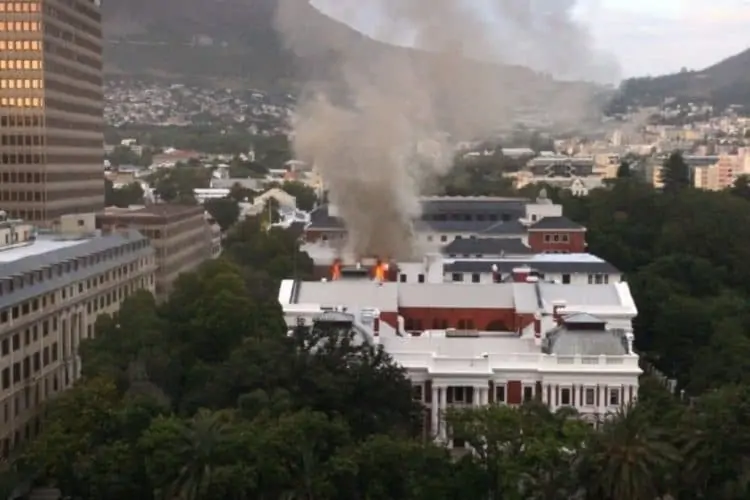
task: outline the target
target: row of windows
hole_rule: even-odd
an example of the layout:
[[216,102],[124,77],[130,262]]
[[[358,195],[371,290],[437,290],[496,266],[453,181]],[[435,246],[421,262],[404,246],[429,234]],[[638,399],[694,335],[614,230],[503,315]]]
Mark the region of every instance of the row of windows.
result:
[[[556,404],[564,406],[596,406],[596,387],[584,387],[582,395],[576,398],[573,389],[569,387],[560,387],[559,398]],[[474,387],[468,386],[449,386],[446,392],[446,402],[450,404],[454,403],[473,404],[475,394]],[[621,402],[621,388],[611,388],[606,391],[606,401],[609,406],[619,406]],[[494,403],[507,403],[507,388],[505,384],[495,385]],[[414,385],[413,390],[413,396],[415,400],[430,403],[432,399],[431,393],[424,394],[423,385]],[[522,397],[524,402],[529,402],[542,395],[536,394],[533,386],[525,385],[522,390]]]
[[87,181],[88,180],[101,180],[102,176],[101,172],[93,169],[90,171],[77,172],[73,171],[48,171],[44,174],[39,172],[3,172],[0,175],[0,183],[5,184],[17,183],[24,184],[37,184],[43,182]]
[[[459,319],[454,323],[442,318],[433,318],[431,322],[431,329],[436,330],[444,330],[453,327],[459,330],[475,330],[475,324],[473,319]],[[421,319],[415,318],[406,318],[404,324],[404,330],[412,332],[417,332],[424,331],[426,326]]]
[[[90,83],[98,88],[103,85],[103,78],[99,71],[95,75],[82,71],[63,62],[51,60],[48,60],[46,66],[47,71],[53,74],[63,75],[79,81]],[[101,109],[98,114],[101,115]]]
[[565,233],[548,233],[544,235],[544,243],[567,243],[571,240],[569,234]]
[[4,3],[0,2],[0,12],[17,13],[29,13],[40,12],[40,4],[37,2],[32,2],[28,1],[26,2],[10,2]]
[[41,23],[34,21],[22,21],[8,22],[0,21],[0,32],[4,31],[13,32],[36,32],[40,30]]
[[0,89],[40,89],[44,88],[44,81],[41,79],[0,79]]
[[4,154],[0,155],[0,164],[9,165],[37,165],[41,164],[56,165],[76,164],[83,165],[101,165],[103,159],[103,155],[97,151],[93,153],[85,155],[77,154],[46,154],[46,162],[42,154]]
[[40,115],[6,115],[4,116],[0,116],[0,127],[40,127],[44,125],[44,117]]
[[8,60],[2,59],[0,62],[0,70],[39,70],[43,69],[43,61],[36,59],[16,59]]
[[[70,261],[53,265],[43,270],[38,270],[0,282],[0,296],[22,289],[26,286],[33,286],[44,281],[63,276],[63,274],[73,272],[137,251],[149,245],[147,240],[134,241],[87,256],[82,256]],[[127,274],[135,270],[135,262],[114,270],[108,271],[100,276],[100,283],[110,279],[117,273],[117,275]],[[31,310],[35,304],[38,309],[37,298],[26,304],[21,309]],[[0,322],[4,322],[2,318],[7,318],[8,311],[3,311],[0,315]],[[18,313],[16,306],[12,311],[12,317],[16,320]]]
[[0,40],[0,51],[41,51],[43,46],[41,41],[35,40]]
[[46,5],[44,9],[45,14],[50,18],[58,20],[76,30],[87,34],[97,39],[102,38],[101,26],[94,27],[87,23],[82,22],[78,19],[62,10],[49,5]]
[[9,98],[3,97],[0,100],[0,107],[21,108],[44,108],[44,99],[35,97],[27,97],[23,98],[19,97],[18,98],[12,97]]

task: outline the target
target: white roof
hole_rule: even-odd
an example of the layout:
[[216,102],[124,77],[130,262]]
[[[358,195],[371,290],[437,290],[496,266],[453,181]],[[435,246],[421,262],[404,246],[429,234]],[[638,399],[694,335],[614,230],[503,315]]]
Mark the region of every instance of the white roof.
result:
[[452,308],[512,309],[514,305],[513,289],[511,284],[497,284],[493,286],[485,284],[445,283],[400,283],[398,289],[398,302],[401,307]]
[[0,262],[6,263],[15,261],[24,258],[44,254],[50,252],[55,252],[67,248],[82,244],[88,241],[89,238],[73,240],[58,240],[42,237],[38,237],[36,241],[31,244],[16,247],[5,250],[0,250]]

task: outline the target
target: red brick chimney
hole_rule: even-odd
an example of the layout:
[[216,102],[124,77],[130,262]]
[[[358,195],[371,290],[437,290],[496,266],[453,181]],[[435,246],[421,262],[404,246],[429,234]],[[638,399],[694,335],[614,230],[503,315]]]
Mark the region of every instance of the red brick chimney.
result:
[[527,280],[531,272],[530,268],[526,266],[522,266],[513,269],[512,271],[513,281],[517,283],[523,283],[527,282]]

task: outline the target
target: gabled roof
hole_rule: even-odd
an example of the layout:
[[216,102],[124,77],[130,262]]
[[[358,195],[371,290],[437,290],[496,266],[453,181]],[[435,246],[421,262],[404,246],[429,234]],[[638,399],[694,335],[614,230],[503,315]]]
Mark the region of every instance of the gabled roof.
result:
[[606,326],[606,321],[592,315],[585,313],[575,313],[564,316],[562,319],[562,322],[566,327],[574,329],[577,325],[600,325],[602,329]]
[[492,255],[513,254],[529,254],[533,251],[527,246],[523,242],[520,238],[462,238],[455,240],[443,247],[443,253],[447,255],[483,255],[488,254]]
[[528,231],[541,230],[559,230],[582,231],[586,231],[585,227],[571,220],[564,216],[557,217],[545,217],[535,223],[529,227]]

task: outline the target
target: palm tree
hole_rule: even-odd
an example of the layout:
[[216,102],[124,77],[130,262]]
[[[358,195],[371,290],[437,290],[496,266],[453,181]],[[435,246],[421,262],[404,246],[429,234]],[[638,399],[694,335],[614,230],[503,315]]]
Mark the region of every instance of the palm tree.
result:
[[614,416],[603,423],[600,432],[594,433],[585,446],[579,466],[580,478],[586,483],[585,488],[588,498],[619,500],[654,500],[665,493],[664,477],[668,476],[680,459],[677,449],[664,439],[664,433],[650,424],[644,413],[633,407],[629,407],[621,410]]
[[218,463],[222,445],[227,435],[228,425],[226,414],[220,413],[213,413],[202,408],[190,421],[184,430],[182,437],[183,441],[181,453],[184,464],[177,479],[172,486],[170,498],[185,500],[198,500],[202,498],[211,482],[213,472]]

